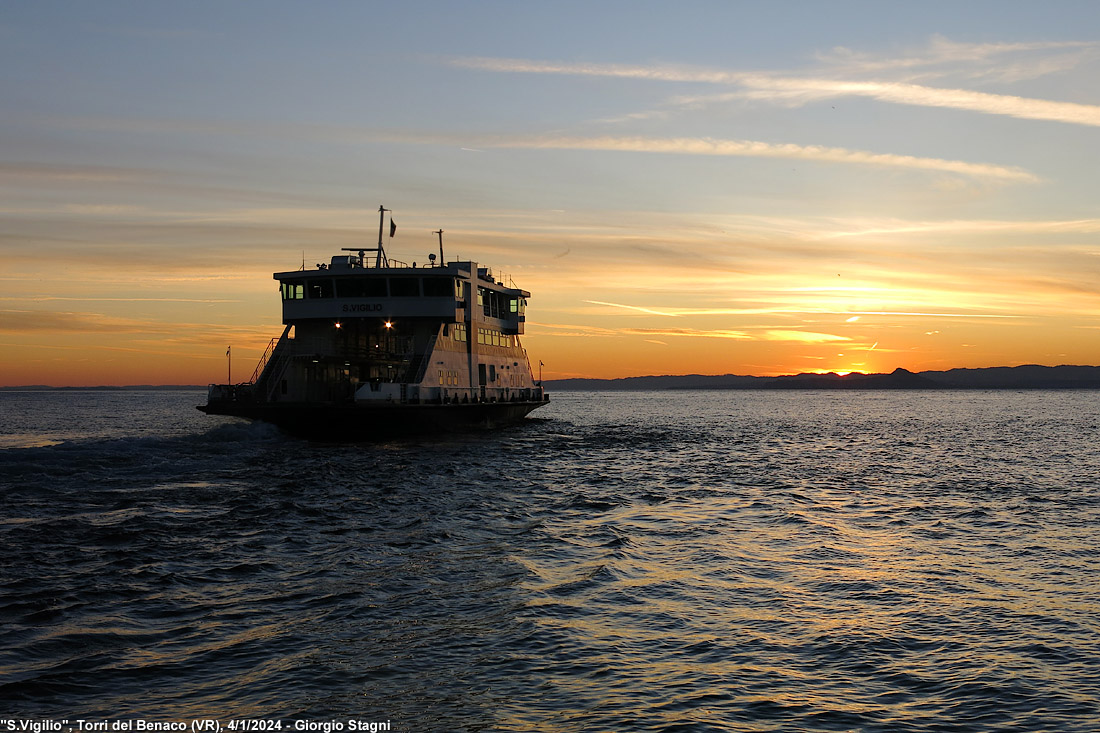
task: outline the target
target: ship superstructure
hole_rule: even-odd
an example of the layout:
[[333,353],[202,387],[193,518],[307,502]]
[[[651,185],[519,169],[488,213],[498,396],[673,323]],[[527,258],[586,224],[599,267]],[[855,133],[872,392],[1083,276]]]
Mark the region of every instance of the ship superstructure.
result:
[[199,408],[205,412],[269,420],[293,432],[386,435],[392,433],[479,425],[492,426],[515,421],[548,401],[520,343],[529,293],[473,261],[442,262],[442,234],[440,230],[440,262],[431,254],[427,265],[411,265],[388,258],[382,245],[382,219],[386,210],[381,207],[378,248],[348,250],[315,268],[273,273],[281,296],[284,331],[272,341],[248,383],[210,385],[208,404]]

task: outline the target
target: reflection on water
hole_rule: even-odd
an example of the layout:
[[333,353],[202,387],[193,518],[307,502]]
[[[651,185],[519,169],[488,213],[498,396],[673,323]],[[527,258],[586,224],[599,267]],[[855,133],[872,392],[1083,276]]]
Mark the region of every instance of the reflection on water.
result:
[[[1100,714],[1100,595],[1097,591],[1100,394],[1093,392],[834,393],[685,392],[559,396],[522,427],[500,434],[367,445],[327,445],[290,440],[263,426],[214,422],[190,408],[202,395],[142,392],[85,400],[87,416],[124,408],[143,416],[129,425],[88,423],[84,439],[52,415],[63,415],[54,395],[22,396],[20,413],[48,416],[3,427],[31,438],[23,447],[1,450],[0,614],[13,621],[0,629],[0,695],[13,715],[36,717],[348,716],[393,722],[394,730],[1090,730]],[[52,436],[60,445],[34,447],[34,436]]]

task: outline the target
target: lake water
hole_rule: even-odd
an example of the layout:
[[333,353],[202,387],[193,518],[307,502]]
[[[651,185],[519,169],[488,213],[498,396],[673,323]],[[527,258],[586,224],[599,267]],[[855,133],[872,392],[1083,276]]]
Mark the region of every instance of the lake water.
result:
[[499,433],[391,443],[325,444],[287,438],[268,426],[201,415],[202,393],[167,392],[0,392],[0,712],[8,719],[275,719],[294,731],[294,721],[364,721],[414,731],[1096,731],[1100,712],[1100,392],[777,392],[763,391],[557,394],[522,425]]

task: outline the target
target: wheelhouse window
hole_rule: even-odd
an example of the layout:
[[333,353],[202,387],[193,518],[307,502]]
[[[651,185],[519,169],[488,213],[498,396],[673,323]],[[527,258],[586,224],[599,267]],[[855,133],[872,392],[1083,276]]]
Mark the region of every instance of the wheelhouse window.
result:
[[482,307],[484,315],[488,317],[500,318],[502,309],[501,302],[503,299],[503,294],[486,288],[479,287],[478,292],[478,303]]
[[425,297],[445,297],[452,296],[454,291],[454,282],[453,278],[443,277],[425,277],[423,280],[423,293]]
[[280,288],[283,300],[299,300],[304,298],[304,285],[301,283],[294,283],[282,282]]
[[314,279],[306,281],[306,289],[309,299],[333,298],[333,280],[326,278],[324,279]]
[[420,295],[419,278],[409,277],[402,278],[397,277],[389,279],[390,291],[391,297],[416,297]]
[[336,291],[338,298],[383,298],[387,296],[386,279],[377,277],[356,277],[352,278],[342,278],[336,280]]

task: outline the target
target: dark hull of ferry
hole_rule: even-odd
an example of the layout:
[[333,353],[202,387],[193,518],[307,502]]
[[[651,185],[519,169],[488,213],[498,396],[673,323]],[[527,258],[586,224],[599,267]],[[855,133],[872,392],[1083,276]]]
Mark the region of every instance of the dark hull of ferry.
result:
[[233,402],[215,403],[198,406],[199,411],[212,415],[224,415],[264,421],[275,425],[285,432],[301,437],[331,440],[372,440],[432,433],[490,429],[516,423],[548,401],[486,402],[466,404],[412,404],[392,403],[341,405],[318,405],[314,403],[279,403],[255,404]]

